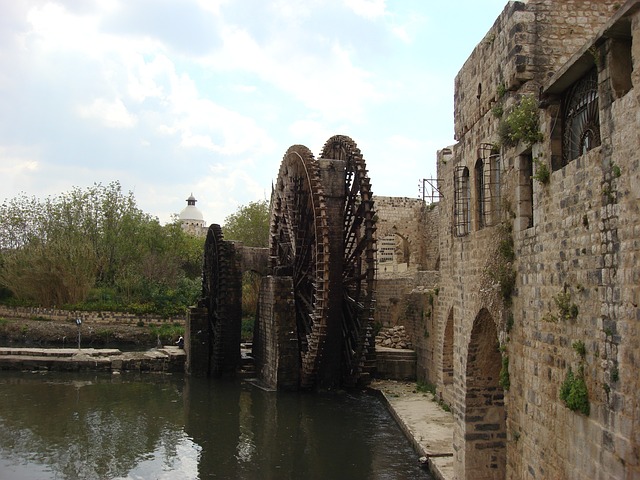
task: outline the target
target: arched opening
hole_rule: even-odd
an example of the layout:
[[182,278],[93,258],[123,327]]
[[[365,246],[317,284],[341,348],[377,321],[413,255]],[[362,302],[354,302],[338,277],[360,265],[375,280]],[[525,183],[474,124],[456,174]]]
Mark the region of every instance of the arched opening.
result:
[[495,323],[491,315],[486,309],[482,309],[475,319],[468,348],[467,359],[464,424],[465,440],[465,471],[467,476],[471,475],[476,479],[505,479],[506,461],[506,427],[504,403],[504,392],[499,383],[502,360]]
[[453,308],[451,308],[447,319],[444,334],[443,341],[442,364],[442,380],[445,387],[452,384],[454,379],[453,354],[454,341],[453,328]]
[[442,379],[443,389],[440,394],[442,400],[449,405],[453,405],[454,395],[453,389],[454,377],[454,321],[453,308],[451,308],[444,328],[442,347]]

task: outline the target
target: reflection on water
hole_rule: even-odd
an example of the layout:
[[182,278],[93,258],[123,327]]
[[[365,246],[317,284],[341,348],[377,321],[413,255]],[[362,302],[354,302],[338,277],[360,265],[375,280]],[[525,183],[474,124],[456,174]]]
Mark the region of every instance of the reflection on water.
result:
[[394,479],[429,478],[416,464],[416,456],[378,399],[366,394],[316,395],[266,392],[242,382],[199,379],[163,375],[41,374],[20,374],[0,371],[0,479],[215,479]]

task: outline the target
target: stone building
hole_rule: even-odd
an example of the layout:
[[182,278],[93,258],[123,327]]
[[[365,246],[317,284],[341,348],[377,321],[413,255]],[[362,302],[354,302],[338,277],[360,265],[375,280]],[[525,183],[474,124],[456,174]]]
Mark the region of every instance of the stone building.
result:
[[207,228],[201,212],[195,205],[197,201],[192,193],[186,201],[187,205],[180,213],[178,218],[184,231],[192,235],[203,237],[207,235]]
[[438,180],[443,197],[438,206],[437,286],[422,296],[406,295],[400,300],[418,351],[418,376],[436,385],[439,396],[450,405],[455,416],[454,459],[456,478],[573,479],[595,478],[640,479],[640,330],[640,268],[640,136],[637,129],[640,122],[640,1],[533,0],[508,3],[482,41],[478,44],[455,78],[455,144],[438,152]]

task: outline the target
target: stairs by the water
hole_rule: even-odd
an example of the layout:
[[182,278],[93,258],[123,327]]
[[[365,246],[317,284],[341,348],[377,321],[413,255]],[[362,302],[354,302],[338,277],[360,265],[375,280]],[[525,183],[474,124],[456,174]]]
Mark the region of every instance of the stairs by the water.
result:
[[377,372],[376,376],[383,379],[402,380],[407,380],[414,381],[416,378],[416,370],[417,356],[415,350],[403,349],[396,349],[376,346],[376,360]]

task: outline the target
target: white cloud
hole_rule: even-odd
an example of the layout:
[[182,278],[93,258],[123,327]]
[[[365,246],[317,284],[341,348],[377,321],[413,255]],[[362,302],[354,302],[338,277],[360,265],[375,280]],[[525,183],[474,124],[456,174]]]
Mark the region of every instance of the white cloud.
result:
[[227,27],[222,28],[221,35],[224,42],[224,48],[204,61],[208,66],[217,70],[250,72],[262,80],[276,87],[284,94],[295,99],[309,109],[321,113],[325,118],[334,120],[347,119],[354,121],[362,120],[367,105],[381,99],[383,95],[376,88],[372,74],[366,70],[355,65],[352,60],[352,52],[336,40],[322,45],[322,50],[315,53],[297,49],[296,39],[287,36],[264,43],[257,42],[247,31],[234,27]]
[[109,101],[101,98],[100,97],[87,106],[79,106],[77,110],[79,115],[84,118],[100,120],[105,126],[112,128],[130,128],[136,125],[137,121],[136,116],[129,113],[121,99],[117,99],[113,101]]
[[374,19],[385,16],[386,11],[386,0],[344,0],[347,7],[357,14],[368,19]]

